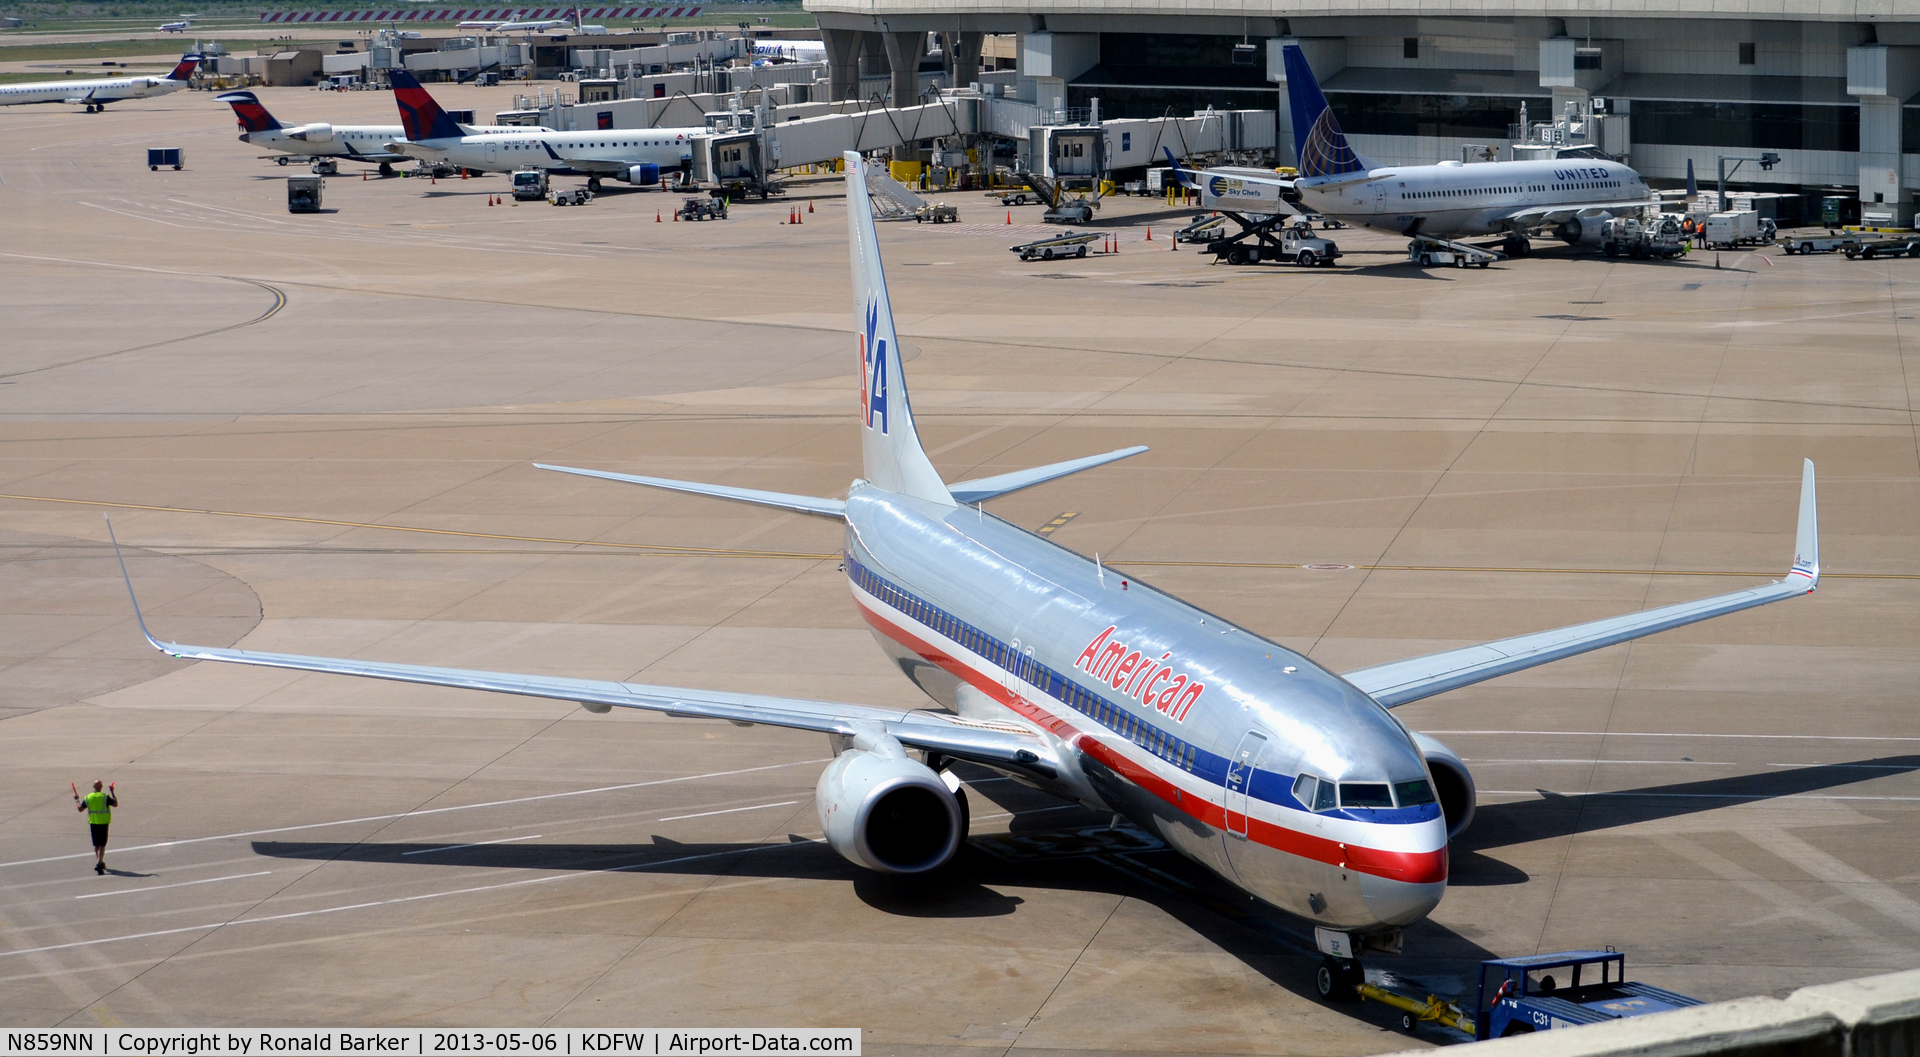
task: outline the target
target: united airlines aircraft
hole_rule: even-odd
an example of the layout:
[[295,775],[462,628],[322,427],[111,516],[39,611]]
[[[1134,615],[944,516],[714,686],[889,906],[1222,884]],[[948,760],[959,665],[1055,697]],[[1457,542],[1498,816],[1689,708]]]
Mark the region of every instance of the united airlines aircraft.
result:
[[[1382,166],[1351,148],[1298,44],[1285,44],[1283,53],[1300,177],[1293,180],[1236,173],[1231,178],[1292,188],[1306,209],[1350,223],[1408,236],[1449,240],[1472,236],[1505,235],[1505,250],[1515,257],[1527,253],[1529,236],[1543,229],[1567,243],[1599,245],[1603,223],[1614,214],[1660,204],[1640,175],[1626,165],[1604,157],[1563,157],[1558,160]],[[1207,174],[1181,170],[1183,179],[1207,178]]]
[[1459,757],[1435,738],[1407,729],[1388,710],[1411,701],[1667,629],[1810,593],[1819,577],[1813,464],[1803,466],[1796,554],[1781,580],[1719,596],[1343,673],[983,511],[983,502],[1146,451],[1139,446],[950,485],[940,477],[918,439],[860,156],[846,154],[856,336],[857,420],[864,469],[842,498],[818,497],[559,466],[543,469],[810,514],[844,524],[845,589],[882,650],[939,708],[887,708],[744,693],[185,645],[146,637],[155,648],[177,657],[476,689],[577,702],[596,714],[620,707],[826,733],[835,757],[817,780],[816,804],[826,843],[851,862],[877,871],[916,875],[947,864],[966,836],[969,814],[952,763],[975,763],[1089,808],[1119,813],[1245,891],[1312,923],[1328,959],[1319,972],[1323,994],[1349,999],[1359,978],[1358,950],[1396,947],[1400,928],[1431,913],[1447,888],[1449,839],[1473,820],[1475,783]]
[[175,68],[166,75],[38,82],[0,86],[0,105],[13,105],[58,102],[83,105],[88,113],[100,112],[111,102],[165,95],[187,87],[202,57],[196,54],[183,55]]
[[390,73],[405,138],[385,144],[387,151],[476,171],[507,171],[537,167],[558,175],[587,176],[590,188],[597,191],[603,177],[640,185],[658,185],[662,174],[680,170],[690,163],[693,136],[707,132],[705,128],[663,128],[562,132],[540,129],[510,128],[478,135],[460,126],[444,111],[411,73],[397,68]]

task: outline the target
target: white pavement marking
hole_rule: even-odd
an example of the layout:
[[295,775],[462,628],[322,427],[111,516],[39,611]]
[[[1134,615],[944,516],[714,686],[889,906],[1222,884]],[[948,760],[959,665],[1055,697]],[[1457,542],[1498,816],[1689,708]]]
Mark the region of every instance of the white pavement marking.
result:
[[670,821],[719,815],[758,810],[769,808],[798,805],[799,801],[790,801],[734,808],[660,818],[655,821]]
[[1487,764],[1553,764],[1576,765],[1613,764],[1640,765],[1717,766],[1731,767],[1739,765],[1732,762],[1677,760],[1637,760],[1560,758],[1544,759],[1496,758],[1478,758],[1462,757],[1463,762]]
[[88,894],[73,897],[82,900],[112,896],[134,894],[202,884],[234,879],[248,878],[268,875],[273,871],[260,871],[251,873],[233,875],[165,885],[123,889],[114,891]]
[[1777,830],[1741,829],[1742,836],[1805,872],[1837,888],[1848,896],[1913,931],[1920,932],[1920,904],[1898,893],[1887,882],[1866,873],[1788,832]]
[[[207,842],[290,832],[367,822],[389,820],[587,795],[738,775],[796,766],[829,762],[821,758],[695,775],[471,804],[361,817],[334,821],[258,830],[141,845],[120,849],[115,853],[123,856],[133,852]],[[2,868],[91,857],[88,852],[0,863]]]
[[1435,735],[1556,735],[1610,737],[1698,738],[1780,740],[1858,741],[1920,742],[1920,737],[1760,734],[1598,731],[1512,730],[1476,730],[1429,730],[1423,732]]
[[402,853],[403,856],[409,856],[469,848],[501,844],[526,840],[539,839],[543,834],[531,835],[480,842],[476,842],[416,850]]
[[235,926],[276,922],[361,909],[366,909],[454,896],[487,892],[570,880],[601,874],[642,871],[683,863],[776,849],[803,846],[795,843],[761,845],[640,864],[538,877],[491,885],[478,886],[319,909],[160,930],[0,952],[2,958],[201,931],[210,931]]

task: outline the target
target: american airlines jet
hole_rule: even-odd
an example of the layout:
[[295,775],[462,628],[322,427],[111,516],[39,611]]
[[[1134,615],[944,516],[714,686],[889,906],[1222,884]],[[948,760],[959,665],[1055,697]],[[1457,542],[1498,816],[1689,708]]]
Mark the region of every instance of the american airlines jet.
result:
[[603,177],[640,185],[659,184],[662,174],[681,169],[691,162],[691,137],[707,132],[705,128],[661,128],[563,132],[515,127],[478,135],[454,122],[410,72],[396,69],[390,72],[405,138],[386,143],[387,151],[476,171],[509,171],[536,167],[554,174],[586,176],[591,190],[598,191]]
[[[388,150],[387,145],[404,136],[402,126],[358,126],[312,123],[296,126],[285,126],[268,111],[252,91],[235,91],[216,97],[231,106],[241,132],[240,141],[283,153],[275,160],[282,165],[289,164],[290,156],[343,158],[369,164],[378,164],[382,175],[392,174],[392,164],[410,160],[407,155]],[[520,126],[462,127],[468,135],[499,134],[508,131],[519,134],[549,130]]]
[[543,469],[810,514],[844,524],[845,589],[885,655],[931,699],[927,708],[890,708],[744,693],[185,645],[146,637],[157,650],[179,657],[571,700],[598,714],[620,707],[826,733],[835,756],[817,780],[816,804],[826,843],[853,863],[890,874],[922,874],[948,863],[966,836],[969,814],[952,763],[975,763],[1094,810],[1117,812],[1240,888],[1313,924],[1327,960],[1317,974],[1323,995],[1350,1000],[1361,977],[1356,951],[1397,946],[1399,929],[1431,913],[1447,889],[1449,837],[1467,828],[1475,812],[1475,783],[1459,757],[1435,738],[1409,730],[1388,711],[1411,701],[1671,628],[1810,593],[1819,577],[1813,464],[1804,464],[1795,554],[1781,580],[1714,597],[1342,673],[984,511],[983,502],[1146,451],[1140,446],[953,484],[943,481],[918,440],[861,159],[845,154],[854,297],[856,417],[864,468],[843,497],[817,497],[560,466]]
[[[1639,174],[1624,164],[1602,157],[1468,164],[1452,161],[1429,165],[1381,166],[1355,151],[1349,143],[1298,45],[1285,44],[1283,51],[1300,178],[1261,177],[1235,170],[1236,180],[1293,188],[1306,209],[1350,223],[1409,236],[1451,240],[1471,236],[1506,235],[1504,249],[1513,257],[1527,254],[1529,237],[1544,228],[1566,243],[1599,245],[1602,226],[1613,214],[1660,204]],[[1205,177],[1203,173],[1182,171],[1182,178]]]
[[161,77],[148,76],[38,82],[0,86],[0,105],[14,105],[59,102],[84,105],[88,114],[103,111],[107,103],[165,95],[185,88],[203,56],[196,54],[184,55],[172,71]]

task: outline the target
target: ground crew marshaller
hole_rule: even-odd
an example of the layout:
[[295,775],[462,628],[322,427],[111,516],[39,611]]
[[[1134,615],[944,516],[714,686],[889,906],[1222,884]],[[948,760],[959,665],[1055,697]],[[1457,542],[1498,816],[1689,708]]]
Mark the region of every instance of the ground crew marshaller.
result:
[[103,792],[102,781],[94,780],[92,792],[83,797],[76,796],[77,810],[87,813],[94,849],[96,853],[95,874],[105,874],[104,859],[112,808],[118,806],[118,800],[111,786]]

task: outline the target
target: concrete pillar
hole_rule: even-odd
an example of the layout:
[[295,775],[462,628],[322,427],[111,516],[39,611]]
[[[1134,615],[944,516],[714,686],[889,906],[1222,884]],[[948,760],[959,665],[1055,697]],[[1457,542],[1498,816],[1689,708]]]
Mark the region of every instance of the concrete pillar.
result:
[[865,31],[862,35],[861,73],[865,77],[884,76],[891,72],[883,33]]
[[984,39],[984,34],[979,32],[944,33],[945,46],[949,59],[951,86],[956,89],[964,89],[978,79]]
[[1859,198],[1862,213],[1892,213],[1895,225],[1911,224],[1915,211],[1902,184],[1902,102],[1920,86],[1920,48],[1873,46],[1848,48],[1848,90],[1860,103]]
[[891,105],[895,107],[913,106],[919,104],[918,67],[926,52],[926,32],[888,32],[883,35],[886,55],[892,76]]
[[856,98],[858,94],[860,74],[859,63],[864,35],[856,30],[823,29],[823,41],[827,52],[829,88],[829,99],[836,102]]

